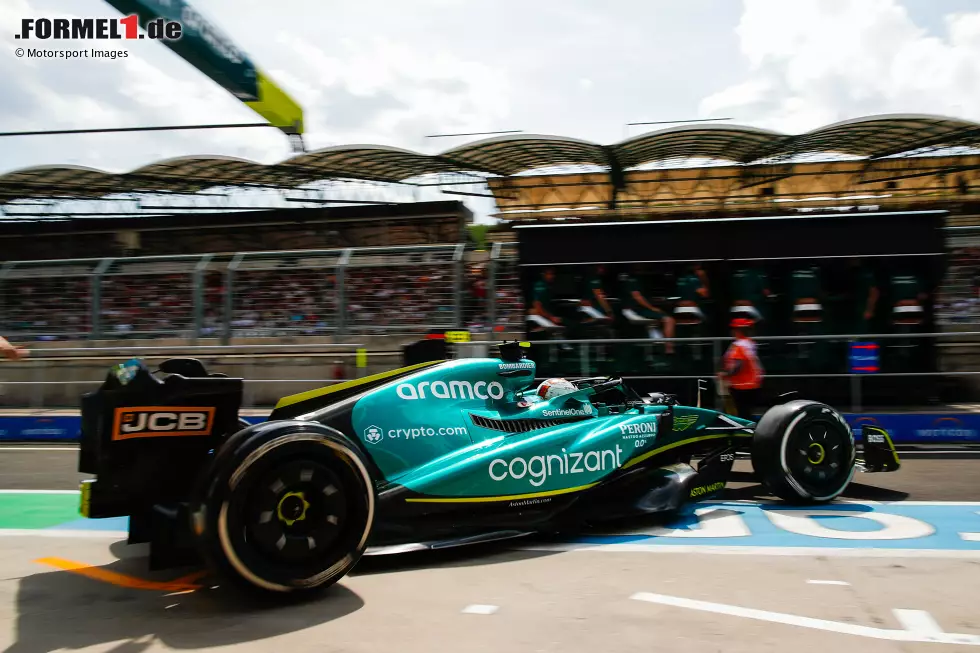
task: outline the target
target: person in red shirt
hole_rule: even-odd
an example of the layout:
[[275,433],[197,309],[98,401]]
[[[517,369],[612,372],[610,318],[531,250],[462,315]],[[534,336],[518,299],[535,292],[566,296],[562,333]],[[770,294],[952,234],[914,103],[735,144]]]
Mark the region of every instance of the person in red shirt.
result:
[[759,401],[760,390],[764,376],[764,370],[757,353],[756,344],[751,338],[753,323],[749,318],[736,318],[730,324],[734,341],[726,352],[723,359],[723,369],[718,372],[718,377],[727,388],[735,408],[733,415],[751,420],[753,410],[760,405]]

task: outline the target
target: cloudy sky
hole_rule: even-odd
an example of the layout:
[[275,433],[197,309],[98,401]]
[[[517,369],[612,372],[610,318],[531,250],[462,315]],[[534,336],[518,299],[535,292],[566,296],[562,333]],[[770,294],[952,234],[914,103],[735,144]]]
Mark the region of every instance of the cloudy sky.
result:
[[[433,133],[511,130],[572,136],[608,144],[642,132],[626,122],[723,117],[738,123],[797,133],[839,120],[871,114],[902,112],[944,114],[980,121],[980,3],[976,0],[515,0],[275,0],[195,0],[192,5],[221,28],[305,108],[308,147],[378,142],[433,153],[468,139],[425,139]],[[158,42],[121,43],[131,55],[121,60],[31,60],[15,58],[13,35],[24,17],[119,16],[103,0],[0,0],[0,131],[256,121],[255,114]],[[285,138],[272,129],[204,132],[4,138],[0,143],[0,171],[41,164],[70,163],[123,171],[160,158],[190,154],[226,154],[272,163],[290,155]],[[88,47],[93,43],[47,42],[50,48]]]

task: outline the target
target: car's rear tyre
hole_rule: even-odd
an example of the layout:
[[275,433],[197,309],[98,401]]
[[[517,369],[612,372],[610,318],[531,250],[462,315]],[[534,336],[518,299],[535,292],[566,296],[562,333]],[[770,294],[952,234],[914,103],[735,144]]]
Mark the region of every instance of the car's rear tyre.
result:
[[207,474],[192,513],[192,528],[209,567],[224,579],[264,593],[303,593],[321,590],[336,582],[354,567],[365,550],[373,523],[375,496],[372,479],[360,451],[338,431],[310,422],[269,422],[240,431],[219,450]]
[[752,466],[770,491],[783,500],[794,503],[821,503],[831,501],[843,492],[853,477],[856,451],[853,433],[843,417],[831,407],[815,401],[796,400],[770,408],[762,417],[756,427],[752,445]]

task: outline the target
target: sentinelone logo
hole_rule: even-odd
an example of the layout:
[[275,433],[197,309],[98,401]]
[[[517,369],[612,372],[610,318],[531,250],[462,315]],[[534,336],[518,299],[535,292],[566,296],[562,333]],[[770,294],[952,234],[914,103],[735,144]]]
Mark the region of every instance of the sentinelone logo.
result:
[[163,18],[157,18],[147,23],[144,34],[139,32],[138,16],[134,14],[123,18],[26,18],[21,20],[21,32],[14,35],[14,39],[27,40],[87,40],[91,39],[102,40],[140,39],[149,38],[153,40],[179,40],[182,35],[182,24],[177,21],[168,21]]

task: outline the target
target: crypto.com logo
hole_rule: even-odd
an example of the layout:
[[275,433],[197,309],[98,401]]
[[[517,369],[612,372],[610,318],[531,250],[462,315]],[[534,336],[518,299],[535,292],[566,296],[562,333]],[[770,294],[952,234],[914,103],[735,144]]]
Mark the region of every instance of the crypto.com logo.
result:
[[143,39],[148,37],[153,40],[180,40],[183,28],[180,22],[157,18],[147,23],[144,34],[138,31],[138,16],[134,14],[121,18],[26,18],[21,20],[21,33],[15,33],[14,38],[24,40],[81,40],[94,39],[98,40]]

